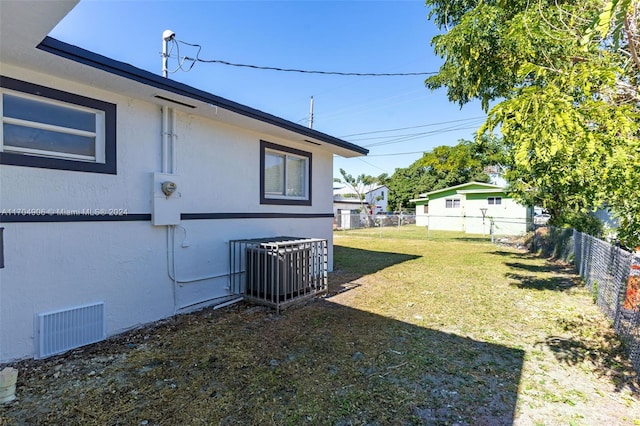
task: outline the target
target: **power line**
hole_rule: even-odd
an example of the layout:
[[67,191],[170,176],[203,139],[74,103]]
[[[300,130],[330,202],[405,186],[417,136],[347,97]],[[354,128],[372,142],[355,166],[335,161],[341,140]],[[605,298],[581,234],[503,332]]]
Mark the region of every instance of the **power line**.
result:
[[[417,128],[428,127],[445,124],[449,124],[458,122],[476,120],[486,118],[483,116],[476,116],[478,117],[473,117],[456,120],[446,121],[413,126],[400,128],[381,130],[372,131],[360,133],[352,134],[341,136],[341,138],[346,138],[354,136],[359,136],[373,134],[390,132],[397,131],[413,129]],[[357,139],[360,140],[367,140],[365,139]]]
[[384,169],[373,164],[364,160],[362,157],[356,157],[356,159],[366,164],[379,170],[383,172],[388,173],[388,170]]
[[236,67],[241,67],[262,70],[266,70],[284,72],[291,72],[309,74],[334,75],[345,76],[380,77],[403,76],[414,76],[435,75],[439,72],[415,72],[393,73],[373,73],[330,71],[312,70],[308,70],[267,66],[262,66],[247,64],[234,63],[217,59],[203,59],[198,56],[202,47],[198,44],[193,44],[178,40],[172,39],[173,43],[181,43],[190,46],[199,48],[195,58],[187,56],[177,58],[180,65],[179,69],[183,69],[182,64],[186,61],[193,62],[187,71],[191,69],[196,62],[205,63],[212,63]]
[[439,129],[427,132],[423,132],[415,134],[403,136],[393,137],[388,140],[365,145],[361,146],[368,148],[398,143],[405,142],[411,140],[417,139],[426,136],[431,136],[454,131],[473,129],[476,129],[478,123],[470,123],[469,125],[463,126],[454,126],[446,128]]
[[[400,137],[379,143],[368,145],[362,145],[365,147],[371,147],[404,142],[411,140],[417,139],[423,136],[430,136],[438,134],[447,132],[460,130],[471,129],[475,128],[475,126],[467,126],[465,127],[452,127],[443,129],[433,130],[435,131],[421,133]],[[379,154],[367,154],[367,157],[379,157],[396,156],[407,155],[422,154],[428,151],[426,150],[420,150],[422,151],[403,152],[399,153]]]
[[367,157],[378,157],[397,156],[406,155],[423,154],[427,151],[423,150],[422,151],[406,152],[401,153],[381,154],[368,154]]
[[424,132],[389,135],[355,139],[349,138],[349,142],[360,143],[364,141],[383,140],[378,143],[372,143],[368,145],[363,145],[364,147],[375,146],[379,144],[385,144],[386,141],[393,141],[404,138],[411,138],[425,135],[429,135],[442,133],[452,131],[469,129],[470,128],[477,128],[475,127],[483,121],[477,120],[469,123],[462,123],[459,125],[442,128]]
[[307,70],[275,67],[233,63],[221,60],[207,60],[196,58],[196,59],[185,57],[186,60],[191,60],[204,63],[215,63],[229,66],[251,68],[261,70],[268,70],[284,72],[290,72],[310,74],[335,75],[344,76],[364,76],[379,77],[402,76],[410,76],[433,75],[439,72],[419,72],[397,73],[372,73],[350,72],[329,71],[311,70]]
[[[381,98],[376,97],[364,102],[360,102],[355,104],[327,112],[321,112],[316,114],[320,120],[328,121],[336,117],[344,118],[347,112],[351,117],[363,114],[370,113],[371,111],[391,108],[392,106],[402,104],[413,101],[415,99],[425,99],[423,98],[433,96],[430,91],[425,97],[424,93],[424,89],[415,89],[403,93]],[[413,94],[414,93],[422,93],[417,97],[401,99],[408,95]],[[394,99],[399,99],[396,101],[390,102],[386,101]],[[365,107],[371,104],[376,105],[372,107]],[[351,111],[356,110],[355,113]]]

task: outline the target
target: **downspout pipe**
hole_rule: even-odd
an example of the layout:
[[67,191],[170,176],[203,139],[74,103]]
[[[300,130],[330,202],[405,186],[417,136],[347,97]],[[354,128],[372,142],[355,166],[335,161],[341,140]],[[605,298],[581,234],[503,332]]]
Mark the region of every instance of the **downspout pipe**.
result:
[[[161,173],[169,173],[169,152],[170,148],[169,131],[169,107],[163,105],[161,108]],[[173,254],[171,249],[173,245],[172,240],[172,226],[166,226],[166,233],[167,269],[169,270],[173,261],[170,261],[169,256],[172,256]],[[174,276],[169,273],[172,283],[173,309],[173,315],[177,314],[178,310],[177,301],[177,289],[178,283]]]
[[[176,254],[175,249],[176,229],[176,225],[167,225],[166,230],[167,256],[167,269],[168,275],[172,282],[174,313],[175,314],[189,307],[205,303],[218,298],[204,300],[185,306],[178,306],[177,295],[177,288],[185,284],[219,278],[230,275],[228,273],[220,274],[213,274],[200,277],[178,278],[176,272]],[[162,173],[177,173],[178,164],[177,153],[177,126],[176,109],[164,106],[162,107],[161,128],[162,136],[161,140],[162,152]],[[234,303],[242,300],[242,296],[224,303],[223,305]]]
[[169,155],[169,139],[168,126],[169,108],[164,105],[161,109],[161,148],[162,152],[161,167],[161,173],[168,173],[169,163],[168,157]]
[[177,125],[176,112],[175,108],[170,108],[170,143],[171,165],[171,173],[177,173],[177,128],[176,130]]

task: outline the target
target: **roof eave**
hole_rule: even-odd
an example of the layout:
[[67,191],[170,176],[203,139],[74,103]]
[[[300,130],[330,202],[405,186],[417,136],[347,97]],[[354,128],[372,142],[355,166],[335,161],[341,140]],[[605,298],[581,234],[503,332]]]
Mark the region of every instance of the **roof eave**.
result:
[[426,194],[420,194],[420,196],[425,196],[427,197],[431,195],[440,193],[446,191],[453,190],[457,190],[458,188],[462,188],[466,186],[473,185],[480,185],[494,189],[498,191],[505,189],[493,184],[481,182],[472,181],[470,182],[441,189],[425,193]]
[[118,61],[47,36],[37,47],[38,49],[75,62],[152,87],[194,100],[214,105],[219,108],[292,132],[307,138],[325,143],[334,147],[335,153],[347,157],[359,156],[369,154],[367,149],[340,139],[250,107],[229,100],[179,82],[173,81],[123,62]]
[[466,190],[461,190],[455,191],[459,194],[481,194],[500,193],[504,193],[506,192],[504,188],[496,188],[494,189],[486,189]]

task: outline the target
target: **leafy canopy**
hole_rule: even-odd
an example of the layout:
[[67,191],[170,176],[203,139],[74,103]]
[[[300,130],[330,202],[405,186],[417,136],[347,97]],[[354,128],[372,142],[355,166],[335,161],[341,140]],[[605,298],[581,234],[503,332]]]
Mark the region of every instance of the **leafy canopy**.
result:
[[426,86],[432,89],[446,87],[449,99],[461,105],[477,98],[489,115],[478,134],[482,135],[499,130],[509,151],[509,167],[506,175],[513,195],[522,201],[544,206],[550,211],[555,224],[571,223],[572,219],[601,206],[607,206],[619,220],[619,236],[628,247],[640,245],[640,145],[639,141],[640,99],[638,88],[640,72],[638,22],[640,0],[516,1],[427,0],[431,17],[440,28],[449,31],[432,39],[434,51],[445,60],[438,74],[426,80]]
[[438,146],[429,152],[425,152],[422,157],[407,168],[398,168],[387,183],[390,191],[389,202],[396,211],[401,206],[411,205],[409,200],[417,198],[419,194],[473,181],[488,182],[489,178],[485,171],[485,167],[501,165],[505,159],[500,140],[486,135],[477,143],[466,140],[459,140],[456,146]]

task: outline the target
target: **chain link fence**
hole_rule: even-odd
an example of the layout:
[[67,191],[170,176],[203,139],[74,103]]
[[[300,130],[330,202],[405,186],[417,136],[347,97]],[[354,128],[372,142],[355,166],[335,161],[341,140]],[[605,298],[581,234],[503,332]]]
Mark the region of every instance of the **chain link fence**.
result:
[[369,214],[360,213],[352,214],[341,213],[334,215],[334,229],[342,230],[371,228],[380,227],[394,227],[415,224],[415,215],[411,214],[390,214],[384,213],[371,215]]
[[535,233],[534,246],[544,254],[571,262],[590,290],[598,306],[613,323],[615,329],[623,342],[636,371],[640,372],[640,293],[638,293],[638,283],[640,279],[640,254],[634,254],[591,236],[571,229],[541,228]]

